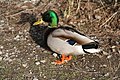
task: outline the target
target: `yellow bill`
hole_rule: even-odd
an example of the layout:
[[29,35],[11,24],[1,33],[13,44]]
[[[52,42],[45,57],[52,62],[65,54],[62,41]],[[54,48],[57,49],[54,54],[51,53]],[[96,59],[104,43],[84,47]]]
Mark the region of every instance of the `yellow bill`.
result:
[[42,24],[44,21],[41,19],[39,20],[33,24],[34,26],[37,25]]

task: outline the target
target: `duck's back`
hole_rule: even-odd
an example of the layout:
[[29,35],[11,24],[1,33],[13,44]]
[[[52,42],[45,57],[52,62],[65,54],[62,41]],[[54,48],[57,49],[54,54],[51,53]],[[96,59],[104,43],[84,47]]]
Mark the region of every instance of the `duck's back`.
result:
[[[47,44],[51,50],[60,54],[66,53],[64,54],[68,55],[73,54],[74,56],[74,54],[76,55],[81,54],[85,54],[85,53],[82,48],[82,45],[85,44],[92,42],[94,42],[94,41],[88,38],[88,37],[74,29],[69,27],[58,27],[60,28],[56,28],[52,29],[54,28],[50,28],[46,31],[47,39],[46,37]],[[78,44],[79,45],[74,45],[74,44]]]

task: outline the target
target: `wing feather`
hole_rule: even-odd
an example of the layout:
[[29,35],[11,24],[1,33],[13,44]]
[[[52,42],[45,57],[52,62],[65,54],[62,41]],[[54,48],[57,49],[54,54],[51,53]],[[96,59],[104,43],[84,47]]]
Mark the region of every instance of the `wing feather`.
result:
[[86,44],[91,42],[95,42],[94,41],[90,39],[86,36],[78,33],[78,32],[65,29],[66,28],[59,28],[57,29],[52,32],[52,36],[55,37],[59,37],[69,39],[71,39],[75,41],[79,44],[81,45]]

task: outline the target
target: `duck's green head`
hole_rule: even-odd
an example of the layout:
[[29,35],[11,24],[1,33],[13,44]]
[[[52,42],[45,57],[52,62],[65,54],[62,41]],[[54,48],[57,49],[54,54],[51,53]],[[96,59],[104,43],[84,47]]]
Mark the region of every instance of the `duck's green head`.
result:
[[57,27],[59,20],[59,19],[56,12],[52,10],[49,10],[47,11],[42,14],[40,15],[42,15],[42,19],[40,20],[39,20],[32,25],[37,25],[43,23],[43,22],[47,22],[48,23],[50,28],[54,28]]

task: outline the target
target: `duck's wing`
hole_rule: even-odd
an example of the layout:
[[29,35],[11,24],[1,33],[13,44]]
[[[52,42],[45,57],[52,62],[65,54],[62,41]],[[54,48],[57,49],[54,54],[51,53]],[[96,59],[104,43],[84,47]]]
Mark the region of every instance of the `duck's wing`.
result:
[[67,29],[65,28],[58,28],[56,29],[52,32],[50,33],[47,39],[47,43],[51,50],[55,52],[60,54],[65,53],[65,55],[67,55],[71,54],[76,55],[88,53],[93,53],[101,51],[99,50],[98,49],[98,44],[93,40],[92,40],[86,36],[76,31]]
[[81,45],[86,44],[92,42],[94,42],[94,40],[92,40],[83,34],[72,28],[66,27],[61,27],[57,29],[52,32],[52,36],[55,37],[63,38],[67,39],[68,43],[72,44],[72,43],[76,42]]

